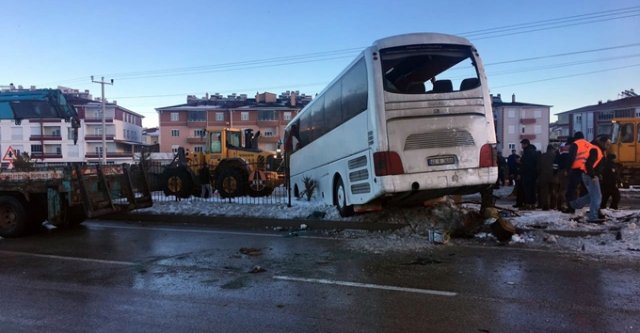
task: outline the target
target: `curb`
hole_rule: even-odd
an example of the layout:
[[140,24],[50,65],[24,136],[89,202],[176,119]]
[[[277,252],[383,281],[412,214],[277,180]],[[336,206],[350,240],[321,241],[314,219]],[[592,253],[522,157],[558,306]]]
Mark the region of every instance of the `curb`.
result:
[[217,227],[250,229],[279,227],[287,229],[299,229],[301,224],[306,224],[308,229],[317,230],[340,230],[347,229],[373,231],[384,231],[400,229],[408,225],[403,224],[397,224],[374,222],[369,223],[365,222],[345,221],[310,219],[281,219],[237,216],[215,216],[193,215],[161,214],[144,214],[119,213],[115,214],[94,218],[97,220],[113,220],[135,222],[145,222],[161,224],[174,225],[213,226]]

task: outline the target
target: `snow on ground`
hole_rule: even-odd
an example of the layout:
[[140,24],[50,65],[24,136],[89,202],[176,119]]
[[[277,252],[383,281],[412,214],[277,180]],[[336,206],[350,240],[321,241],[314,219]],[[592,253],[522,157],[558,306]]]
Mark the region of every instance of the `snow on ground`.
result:
[[[217,216],[260,217],[267,219],[304,219],[309,218],[340,221],[379,222],[404,224],[408,226],[392,232],[371,232],[354,230],[332,231],[324,232],[331,236],[351,239],[350,243],[354,248],[376,253],[391,251],[414,251],[438,245],[429,238],[431,231],[440,232],[446,244],[475,242],[477,244],[494,244],[498,242],[487,227],[496,219],[488,219],[480,222],[481,228],[473,235],[469,235],[474,239],[448,238],[448,232],[452,223],[460,225],[466,216],[477,216],[479,196],[464,196],[462,203],[455,204],[450,201],[432,207],[392,208],[379,212],[361,214],[348,218],[341,218],[335,208],[316,201],[300,200],[293,198],[291,207],[287,207],[286,200],[281,200],[281,204],[265,204],[255,203],[255,198],[251,198],[254,204],[240,204],[217,201],[213,198],[207,201],[201,199],[176,201],[174,197],[166,197],[156,191],[153,207],[138,210],[134,213]],[[624,207],[620,210],[602,210],[608,219],[602,224],[584,223],[581,217],[585,215],[588,208],[584,208],[571,215],[556,211],[521,211],[511,208],[513,201],[509,196],[513,187],[503,187],[494,191],[501,216],[515,226],[518,232],[508,244],[515,247],[540,248],[559,251],[572,252],[598,257],[625,257],[640,258],[640,211]],[[622,191],[622,196],[633,196],[640,197],[640,189],[631,189]]]

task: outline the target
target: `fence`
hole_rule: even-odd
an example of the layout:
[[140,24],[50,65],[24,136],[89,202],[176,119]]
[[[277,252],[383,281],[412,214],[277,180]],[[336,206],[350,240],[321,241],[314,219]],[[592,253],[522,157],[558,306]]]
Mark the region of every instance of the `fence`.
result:
[[[287,175],[281,173],[277,175],[278,179],[274,179],[277,173],[265,171],[249,175],[233,175],[238,177],[236,185],[242,188],[245,184],[255,188],[252,184],[258,184],[256,189],[267,188],[260,191],[251,190],[245,191],[240,191],[238,196],[226,196],[220,193],[221,179],[224,178],[220,170],[209,169],[211,176],[211,192],[207,193],[206,189],[201,183],[200,170],[193,170],[189,168],[177,169],[161,162],[151,161],[144,164],[145,169],[153,201],[157,202],[178,201],[224,203],[272,205],[281,205],[289,203],[288,191],[285,180]],[[250,170],[260,170],[259,166],[249,165]],[[175,192],[180,192],[176,196]]]

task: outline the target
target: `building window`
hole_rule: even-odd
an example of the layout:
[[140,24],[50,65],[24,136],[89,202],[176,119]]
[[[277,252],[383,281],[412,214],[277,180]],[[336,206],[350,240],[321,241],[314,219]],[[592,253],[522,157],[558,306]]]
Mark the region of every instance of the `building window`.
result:
[[67,156],[70,157],[79,157],[79,147],[76,145],[67,145]]
[[290,121],[292,118],[292,112],[284,112],[284,120],[286,121]]
[[258,120],[261,121],[271,121],[276,120],[276,112],[272,110],[265,110],[263,111],[259,111],[258,116]]
[[508,118],[515,118],[515,111],[513,110],[509,110],[508,113]]
[[195,152],[202,153],[204,151],[204,147],[200,145],[196,145],[196,147],[195,145],[193,149],[194,151]]
[[94,135],[102,135],[102,127],[94,127]]
[[244,121],[248,121],[249,119],[249,113],[247,112],[241,112],[241,120]]
[[179,113],[175,112],[170,113],[171,121],[179,121]]
[[218,121],[224,121],[224,113],[222,112],[216,112],[216,116],[215,120]]
[[516,144],[514,143],[510,143],[508,144],[508,148],[511,152],[511,150],[515,150],[516,148]]
[[187,116],[189,122],[205,122],[206,120],[206,111],[189,111]]
[[73,140],[74,136],[74,132],[73,128],[69,127],[68,129],[67,127],[67,139],[69,140]]
[[43,148],[42,145],[36,144],[35,145],[31,145],[31,153],[41,153],[43,152]]
[[23,131],[21,127],[13,127],[15,128],[11,128],[11,139],[14,140],[23,140]]
[[576,115],[575,120],[577,122],[581,122],[582,120],[582,115]]
[[171,149],[172,153],[176,154],[178,151],[179,145],[172,145]]
[[96,146],[95,148],[96,154],[100,157],[102,157],[103,153],[103,147],[101,146]]
[[535,112],[534,110],[534,118],[538,119],[541,118],[542,118],[542,112],[540,110],[536,110]]
[[204,138],[206,134],[204,133],[207,132],[203,129],[197,129],[199,130],[194,130],[194,132],[193,134],[195,138]]
[[540,125],[535,125],[534,129],[534,133],[537,134],[541,134],[542,132],[542,126]]
[[525,133],[525,127],[522,127],[521,129],[521,133]]
[[171,136],[174,137],[179,137],[180,135],[180,131],[177,129],[172,129],[171,132]]
[[515,134],[515,126],[513,125],[509,125],[508,128],[508,134]]
[[263,128],[263,133],[264,137],[272,137],[276,134],[273,132],[275,132],[273,128],[265,128],[264,130]]

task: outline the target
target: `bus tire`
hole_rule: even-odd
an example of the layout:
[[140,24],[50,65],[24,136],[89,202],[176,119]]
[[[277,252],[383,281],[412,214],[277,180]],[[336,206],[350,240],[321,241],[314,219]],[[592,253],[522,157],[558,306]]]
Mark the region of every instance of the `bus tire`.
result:
[[23,206],[20,201],[13,197],[9,196],[0,196],[0,237],[18,237],[22,235],[27,231],[28,227],[27,215]]
[[216,188],[221,198],[230,198],[242,196],[245,194],[245,191],[248,186],[248,178],[246,174],[239,169],[235,167],[224,167],[219,173],[218,177],[216,180]]
[[334,187],[334,202],[339,213],[341,217],[348,217],[354,215],[354,209],[352,205],[346,205],[346,191],[345,187],[341,178],[337,178]]

